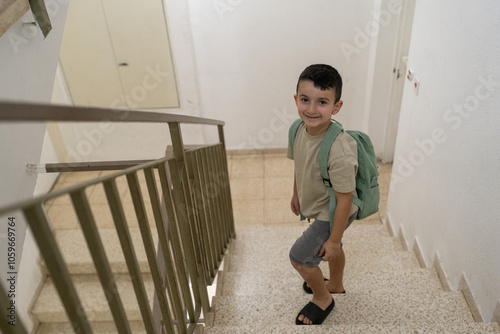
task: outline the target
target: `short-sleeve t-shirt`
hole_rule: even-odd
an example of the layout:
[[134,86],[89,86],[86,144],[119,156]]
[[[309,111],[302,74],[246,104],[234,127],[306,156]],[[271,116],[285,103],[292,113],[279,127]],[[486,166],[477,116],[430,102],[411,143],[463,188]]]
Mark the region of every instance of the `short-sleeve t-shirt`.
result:
[[[294,157],[292,157],[290,147],[288,147],[288,158],[293,159],[295,167],[296,181],[301,213],[307,218],[329,221],[329,197],[328,188],[324,185],[319,166],[318,159],[319,149],[325,133],[315,136],[308,134],[304,123],[302,123],[297,131],[294,146]],[[356,184],[355,179],[358,166],[356,141],[348,134],[343,131],[341,131],[334,141],[330,151],[328,165],[329,169],[330,181],[334,190],[341,193],[351,193],[357,196],[355,189]],[[358,209],[356,205],[352,204],[351,215]]]

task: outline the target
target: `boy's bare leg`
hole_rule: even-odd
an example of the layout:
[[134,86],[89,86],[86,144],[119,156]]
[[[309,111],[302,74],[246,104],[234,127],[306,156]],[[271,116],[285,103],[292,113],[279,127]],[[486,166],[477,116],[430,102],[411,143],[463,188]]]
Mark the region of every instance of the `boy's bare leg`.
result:
[[336,258],[329,260],[329,265],[330,277],[329,281],[326,282],[326,286],[329,292],[334,293],[343,293],[345,290],[343,284],[343,278],[345,263],[345,255],[343,250],[341,248],[340,254]]
[[[308,284],[311,288],[313,292],[313,297],[311,301],[318,306],[323,310],[327,310],[325,309],[332,304],[332,298],[330,292],[328,291],[324,282],[323,274],[321,270],[318,266],[314,267],[308,267],[297,264],[291,260],[292,265],[299,273],[302,277]],[[300,321],[308,325],[312,324],[312,322],[301,314],[298,319]]]
[[[329,261],[329,267],[330,277],[329,281],[325,281],[323,282],[330,293],[343,293],[345,290],[343,284],[343,276],[345,264],[345,255],[342,248],[339,256]],[[307,285],[310,286],[306,279]]]

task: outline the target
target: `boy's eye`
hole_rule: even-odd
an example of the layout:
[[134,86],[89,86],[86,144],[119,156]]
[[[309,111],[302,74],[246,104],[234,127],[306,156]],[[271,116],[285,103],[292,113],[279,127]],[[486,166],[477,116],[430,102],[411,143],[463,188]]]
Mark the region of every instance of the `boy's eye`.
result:
[[308,102],[308,99],[306,98],[301,98],[301,102]]
[[325,101],[319,101],[319,104],[321,105],[325,105],[328,103]]

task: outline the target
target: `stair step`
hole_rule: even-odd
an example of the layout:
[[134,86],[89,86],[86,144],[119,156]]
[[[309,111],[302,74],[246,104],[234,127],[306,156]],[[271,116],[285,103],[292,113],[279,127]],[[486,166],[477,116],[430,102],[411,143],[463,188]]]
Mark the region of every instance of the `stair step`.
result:
[[[96,273],[95,267],[81,229],[73,229],[71,230],[60,230],[56,231],[56,239],[67,265],[68,269],[71,274],[92,274]],[[128,271],[116,230],[113,228],[109,229],[98,229],[104,246],[107,257],[113,272],[118,273],[128,273]],[[150,271],[140,232],[138,228],[130,228],[130,235],[135,248],[137,259],[142,272],[148,273]],[[155,245],[157,245],[158,235],[156,229],[151,229],[151,231]]]
[[[353,293],[335,296],[336,305],[329,317],[325,320],[325,324],[330,326],[345,325],[388,325],[435,324],[452,323],[459,325],[475,323],[462,294],[458,292],[422,293],[418,295],[412,294],[393,294],[373,292]],[[271,326],[277,324],[294,324],[295,318],[301,308],[309,302],[312,297],[301,293],[279,296],[274,295],[242,296],[218,296],[214,298],[214,311],[215,315],[214,326]]]
[[[237,232],[237,237],[232,246],[231,255],[251,255],[258,257],[270,252],[275,255],[287,254],[297,238],[300,237],[303,232],[307,227],[296,227],[294,226],[289,228],[272,226],[272,227],[263,226],[250,230],[246,229],[242,232]],[[352,227],[352,230],[348,229],[345,233],[343,238],[344,250],[356,250],[361,252],[374,253],[385,253],[403,250],[400,240],[390,236],[385,226],[380,225],[360,226]]]
[[[80,275],[72,277],[76,289],[83,307],[90,322],[111,321],[113,320],[103,289],[96,275]],[[33,310],[33,315],[37,317],[40,323],[64,322],[68,322],[66,314],[57,292],[50,277],[44,284]],[[130,277],[127,275],[116,275],[115,278],[117,288],[129,321],[140,321],[142,318]],[[153,298],[153,282],[151,276],[147,274],[143,274],[143,279],[150,303],[152,306]]]
[[[295,225],[285,225],[243,226],[240,225],[236,226],[236,233],[237,237],[235,241],[235,246],[240,247],[254,247],[255,243],[260,244],[273,245],[277,243],[287,243],[295,241],[304,231],[308,227],[309,223],[302,223]],[[391,238],[386,226],[380,223],[374,224],[364,224],[355,222],[344,232],[344,243],[366,244],[368,240],[372,243],[377,243],[378,239]]]
[[340,325],[330,326],[326,325],[316,326],[297,326],[293,323],[292,325],[240,326],[206,327],[203,334],[259,334],[263,333],[270,334],[280,334],[284,333],[291,334],[322,334],[326,333],[347,334],[399,334],[403,333],[420,334],[440,333],[467,334],[496,334],[500,333],[500,329],[498,324],[491,323],[480,323],[456,325],[436,324],[426,324],[384,325],[377,324],[365,325]]
[[[344,286],[349,293],[360,293],[364,292],[368,293],[419,294],[423,292],[428,292],[439,293],[443,291],[435,270],[431,269],[418,269],[390,270],[386,269],[381,271],[347,271],[344,276]],[[220,296],[243,295],[278,295],[303,294],[302,286],[303,280],[292,267],[289,271],[272,271],[248,273],[234,272],[224,272],[224,276],[220,292]],[[325,272],[328,278],[328,272]]]
[[[380,249],[371,251],[353,250],[347,246],[344,249],[346,256],[346,271],[379,271],[389,268],[393,270],[414,269],[420,268],[418,261],[414,254],[410,252]],[[285,252],[269,247],[267,253],[256,257],[255,254],[233,255],[229,254],[226,259],[227,272],[251,272],[260,271],[266,268],[272,268],[276,271],[286,271],[292,268],[287,251]],[[328,263],[322,262],[319,267],[326,273],[328,270]]]
[[[69,323],[44,323],[39,326],[35,334],[52,334],[56,333],[61,334],[73,334],[75,333],[72,327]],[[118,332],[114,323],[115,322],[91,322],[90,325],[94,334],[118,334]],[[147,334],[142,321],[131,321],[130,324],[131,332],[135,334]]]

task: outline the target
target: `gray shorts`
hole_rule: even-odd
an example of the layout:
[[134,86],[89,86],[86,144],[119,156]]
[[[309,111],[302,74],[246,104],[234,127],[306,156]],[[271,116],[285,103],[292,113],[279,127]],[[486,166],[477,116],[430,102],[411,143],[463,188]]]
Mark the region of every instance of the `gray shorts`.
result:
[[[330,222],[327,221],[315,220],[303,233],[296,241],[290,250],[289,256],[292,261],[300,265],[311,267],[319,265],[322,259],[318,254],[322,246],[328,239],[330,235]],[[352,215],[349,218],[346,228],[347,229],[357,216],[357,212]]]

